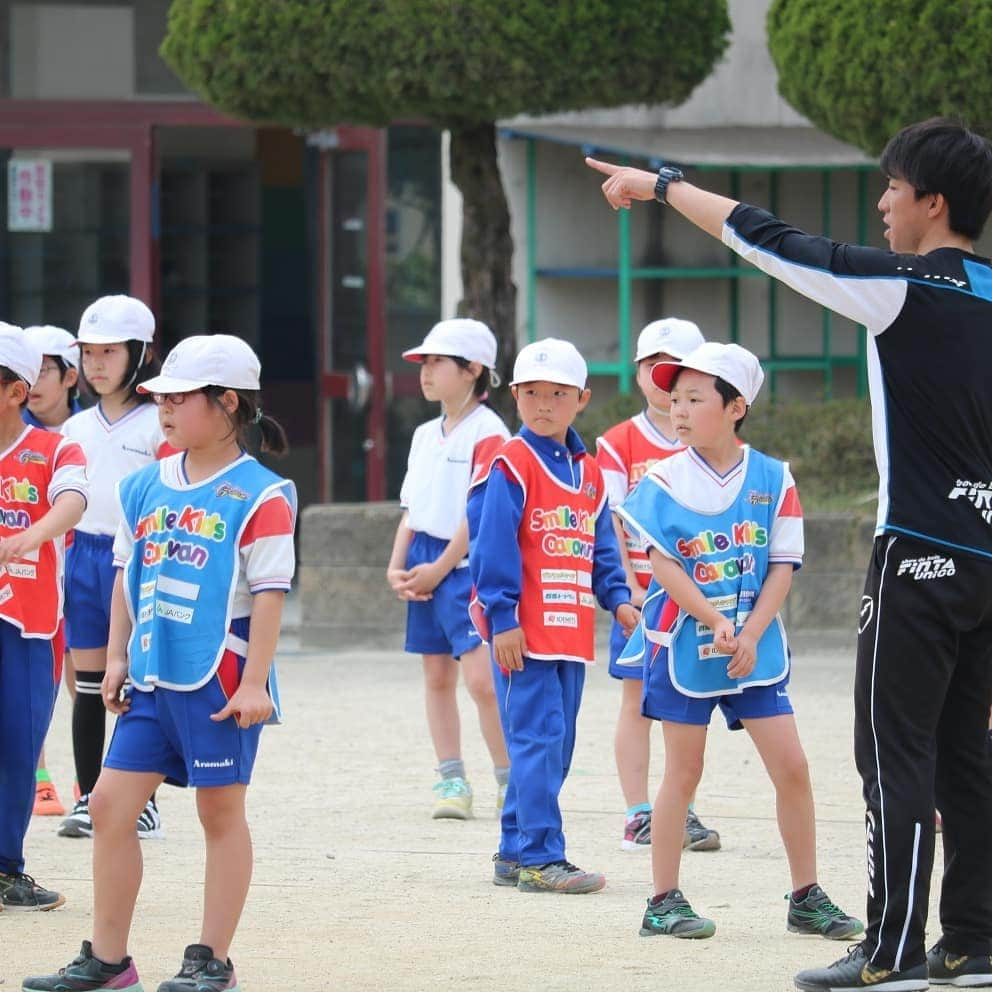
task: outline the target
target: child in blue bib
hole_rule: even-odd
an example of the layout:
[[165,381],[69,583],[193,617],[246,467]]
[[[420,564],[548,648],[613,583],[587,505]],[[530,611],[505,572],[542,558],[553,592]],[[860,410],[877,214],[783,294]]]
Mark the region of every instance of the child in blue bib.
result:
[[141,877],[141,856],[133,822],[152,792],[164,782],[197,788],[197,809],[207,843],[204,915],[198,941],[186,947],[178,976],[157,986],[161,992],[238,988],[229,952],[251,880],[252,848],[244,803],[263,724],[278,719],[279,705],[273,662],[284,600],[293,576],[296,499],[293,484],[269,471],[245,451],[245,434],[252,425],[261,433],[261,449],[279,455],[287,449],[283,429],[258,406],[260,362],[246,342],[226,334],[185,338],[167,357],[161,373],[138,387],[153,396],[164,436],[179,452],[127,476],[117,485],[122,521],[114,542],[115,567],[107,669],[102,688],[104,703],[119,719],[89,807],[94,827],[94,933],[62,974],[25,979],[24,990],[74,989],[142,989],[127,944]]
[[719,705],[731,729],[747,729],[776,789],[779,826],[792,875],[787,924],[791,931],[847,940],[863,931],[862,923],[839,910],[817,882],[814,805],[808,770],[788,695],[789,649],[779,613],[803,556],[802,510],[788,465],[738,443],[737,432],[764,379],[757,357],[737,345],[711,342],[699,346],[680,362],[660,362],[651,371],[654,384],[671,393],[671,423],[686,449],[655,465],[616,512],[647,546],[653,574],[644,602],[641,625],[621,657],[643,660],[643,715],[663,721],[666,768],[652,817],[651,839],[654,892],[642,921],[641,934],[697,938],[712,937],[716,924],[694,912],[678,886],[686,811],[701,776],[707,730],[713,710]]

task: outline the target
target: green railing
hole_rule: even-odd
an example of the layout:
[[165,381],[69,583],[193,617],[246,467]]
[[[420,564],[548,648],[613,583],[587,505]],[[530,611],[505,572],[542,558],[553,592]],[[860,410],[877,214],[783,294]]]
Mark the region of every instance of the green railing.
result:
[[[825,399],[833,396],[835,369],[855,367],[857,395],[865,396],[867,388],[865,333],[858,333],[855,354],[834,353],[833,316],[830,310],[821,308],[820,354],[794,355],[781,351],[779,337],[778,283],[750,265],[742,264],[738,254],[728,250],[727,266],[689,267],[635,267],[631,255],[631,214],[625,210],[617,210],[617,263],[616,267],[544,266],[537,265],[537,138],[527,138],[526,226],[527,230],[527,332],[529,342],[538,338],[537,303],[538,280],[545,279],[603,279],[616,281],[618,359],[614,362],[594,362],[589,365],[590,374],[616,377],[619,391],[629,393],[633,383],[633,357],[631,314],[634,281],[640,280],[726,280],[728,284],[728,328],[731,341],[739,341],[740,323],[739,280],[754,277],[767,282],[767,352],[759,356],[769,375],[770,392],[774,396],[778,389],[778,373],[790,371],[820,371]],[[857,241],[863,245],[868,238],[868,173],[875,171],[875,166],[782,166],[771,168],[752,166],[699,166],[693,166],[695,171],[728,171],[731,198],[740,199],[741,174],[761,171],[769,176],[769,210],[778,214],[780,176],[784,172],[815,171],[821,174],[821,233],[829,238],[833,219],[833,174],[838,171],[856,172]]]

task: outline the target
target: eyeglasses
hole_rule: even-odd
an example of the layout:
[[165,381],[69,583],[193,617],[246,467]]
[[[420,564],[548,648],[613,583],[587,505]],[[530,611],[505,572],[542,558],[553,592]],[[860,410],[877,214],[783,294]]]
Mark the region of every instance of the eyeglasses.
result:
[[192,395],[203,392],[203,389],[198,389],[185,392],[163,393],[150,393],[151,397],[154,403],[159,406],[167,403],[171,406],[179,406],[185,403],[186,399]]

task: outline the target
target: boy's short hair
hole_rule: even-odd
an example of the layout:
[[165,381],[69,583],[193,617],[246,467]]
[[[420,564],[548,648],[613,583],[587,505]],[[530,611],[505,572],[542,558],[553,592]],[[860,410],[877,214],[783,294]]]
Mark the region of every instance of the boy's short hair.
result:
[[968,130],[960,120],[948,117],[934,117],[902,129],[889,141],[880,158],[880,167],[887,177],[905,180],[915,189],[917,200],[928,194],[940,193],[948,203],[950,230],[974,241],[980,236],[992,208],[992,146],[987,139]]
[[[746,399],[739,389],[718,375],[714,379],[714,388],[721,398],[724,409],[737,398],[745,398],[745,413],[734,423],[734,432],[738,433],[750,409],[750,404],[746,404]],[[682,371],[685,371],[686,367],[677,368],[671,382],[673,389]]]

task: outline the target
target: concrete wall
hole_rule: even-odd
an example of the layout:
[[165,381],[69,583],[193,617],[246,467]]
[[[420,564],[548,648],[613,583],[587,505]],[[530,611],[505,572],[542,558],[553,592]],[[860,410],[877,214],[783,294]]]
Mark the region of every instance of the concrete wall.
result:
[[[301,608],[301,640],[305,647],[339,650],[362,646],[402,649],[405,629],[405,608],[386,583],[385,575],[394,533],[402,512],[396,503],[314,505],[303,511],[301,526],[299,584]],[[803,634],[830,632],[854,635],[864,578],[872,540],[873,521],[841,514],[813,515],[806,517],[806,563],[797,575],[783,615],[790,633]],[[601,638],[607,635],[608,617],[599,610]],[[598,652],[605,661],[605,649]]]

